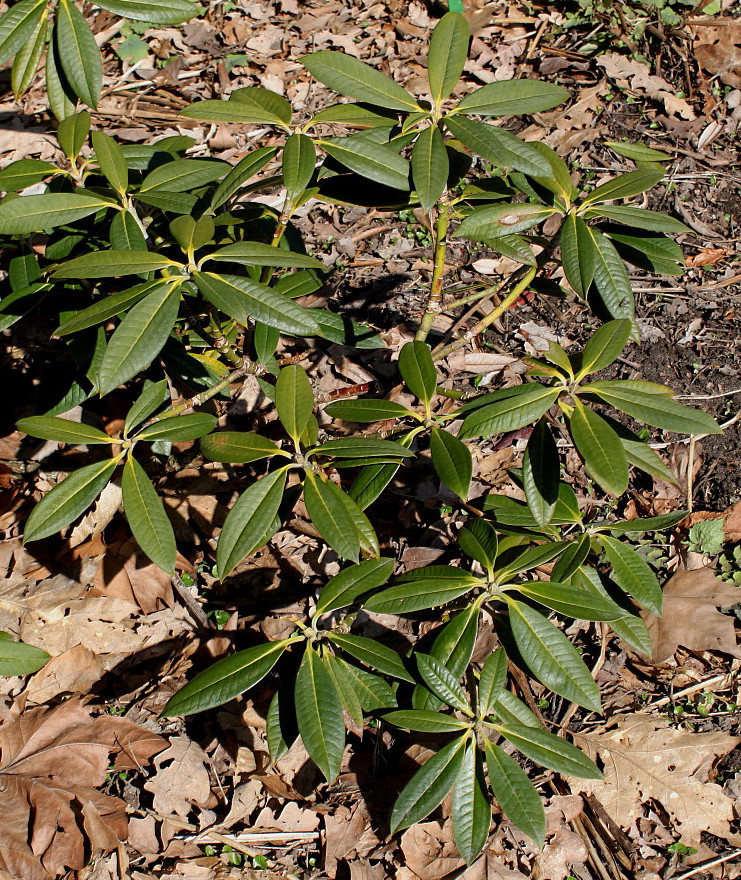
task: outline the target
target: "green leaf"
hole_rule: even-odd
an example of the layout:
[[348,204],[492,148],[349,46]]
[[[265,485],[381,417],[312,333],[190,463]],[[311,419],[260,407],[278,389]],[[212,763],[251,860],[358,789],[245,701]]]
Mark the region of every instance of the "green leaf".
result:
[[465,527],[461,529],[457,537],[458,543],[463,552],[490,571],[494,568],[498,551],[498,540],[496,530],[488,521],[482,518],[475,518],[468,521]]
[[470,865],[480,853],[486,844],[492,817],[492,812],[488,800],[481,759],[474,743],[469,743],[466,747],[462,766],[455,784],[453,797],[452,816],[456,846],[463,859]]
[[257,174],[277,153],[277,147],[264,147],[249,153],[240,160],[226,175],[214,192],[211,201],[211,207],[215,210],[229,200],[246,182]]
[[223,176],[228,167],[224,162],[190,159],[177,159],[156,168],[147,175],[142,182],[138,196],[151,192],[184,193],[210,183]]
[[201,450],[208,459],[215,461],[237,464],[243,464],[259,460],[275,455],[287,455],[271,440],[255,433],[251,433],[230,431],[213,433],[202,439],[201,444]]
[[590,535],[585,534],[580,537],[575,539],[570,542],[568,547],[558,558],[550,573],[551,580],[555,582],[568,582],[573,575],[584,562],[591,550],[591,542]]
[[0,235],[25,235],[50,229],[76,221],[106,208],[112,207],[111,203],[94,196],[63,193],[45,193],[47,194],[23,196],[0,204]]
[[508,660],[504,647],[498,647],[486,660],[481,670],[478,688],[478,714],[482,717],[488,716],[499,697],[506,687],[508,666]]
[[339,774],[345,745],[345,729],[341,698],[315,650],[308,644],[296,678],[294,697],[298,725],[303,744],[312,759],[322,772],[328,782],[333,782]]
[[467,499],[472,475],[473,463],[471,453],[466,445],[447,431],[437,428],[432,428],[430,435],[430,446],[433,465],[442,482],[465,502]]
[[341,124],[350,127],[365,129],[382,128],[391,128],[397,124],[397,114],[389,110],[364,104],[350,103],[330,105],[313,116],[311,122],[312,127],[321,123]]
[[167,381],[164,379],[157,382],[152,382],[145,380],[142,392],[137,401],[133,404],[126,417],[124,427],[124,437],[128,436],[131,430],[147,419],[169,399]]
[[457,677],[447,669],[445,665],[432,656],[419,653],[414,654],[419,672],[425,684],[436,697],[460,712],[470,716],[472,714],[467,695],[460,684]]
[[672,392],[667,388],[668,394],[657,394],[651,390],[652,383],[643,382],[639,380],[616,380],[612,381],[599,381],[583,386],[582,390],[594,395],[608,404],[649,425],[680,433],[695,434],[711,434],[720,433],[721,429],[712,417],[703,411],[683,405],[671,397]]
[[133,457],[129,456],[123,470],[121,483],[124,508],[125,513],[135,539],[146,556],[164,571],[170,573],[174,572],[177,552],[174,532],[161,501],[142,467]]
[[454,112],[476,115],[497,117],[511,115],[518,115],[538,113],[551,109],[569,99],[570,93],[565,89],[554,84],[532,79],[518,79],[490,83],[476,90],[461,101]]
[[419,769],[401,792],[394,806],[391,816],[391,835],[422,820],[438,807],[455,783],[462,768],[469,737],[467,732],[442,748]]
[[631,284],[624,262],[611,242],[603,235],[595,230],[590,230],[596,250],[595,258],[594,281],[601,299],[607,311],[612,318],[626,318],[633,319],[635,308]]
[[520,700],[516,697],[508,690],[504,690],[497,696],[494,708],[496,716],[504,723],[508,724],[513,723],[540,729],[540,722],[533,712]]
[[628,198],[646,191],[654,187],[664,176],[664,170],[644,167],[617,177],[595,188],[581,203],[581,208],[599,202]]
[[393,401],[378,399],[362,399],[360,400],[341,400],[331,403],[325,407],[325,413],[333,418],[360,423],[368,423],[406,417],[414,414],[406,407]]
[[323,588],[318,599],[315,614],[316,616],[353,604],[358,597],[387,583],[393,571],[394,565],[394,559],[385,558],[381,559],[369,559],[348,567],[329,580]]
[[93,35],[82,14],[70,0],[60,0],[56,14],[56,35],[62,67],[68,83],[83,102],[92,108],[96,108],[102,85],[102,66],[99,49]]
[[456,231],[456,235],[472,240],[491,241],[501,236],[507,236],[532,228],[557,211],[553,208],[537,204],[525,203],[497,204],[477,208],[465,218]]
[[23,432],[37,438],[71,444],[110,444],[116,441],[100,430],[88,425],[63,418],[48,416],[33,416],[18,421],[16,427]]
[[397,190],[409,191],[409,163],[388,145],[374,142],[368,139],[354,139],[353,136],[323,139],[316,141],[330,156],[351,170],[365,178]]
[[608,531],[612,533],[640,533],[668,529],[680,523],[688,514],[688,510],[679,510],[671,513],[648,517],[639,517],[633,520],[599,523],[600,530]]
[[22,0],[8,9],[0,18],[0,64],[5,64],[14,56],[21,51],[24,46],[32,37],[46,9],[46,0]]
[[118,16],[133,20],[146,22],[158,25],[172,25],[181,23],[201,14],[202,10],[198,5],[187,0],[104,0],[96,4]]
[[558,498],[560,482],[560,459],[556,443],[546,420],[542,418],[537,422],[529,439],[524,453],[522,465],[522,480],[528,505],[535,521],[541,526],[547,525],[553,516]]
[[563,269],[569,283],[576,293],[582,297],[586,298],[594,278],[597,259],[597,251],[592,232],[583,220],[570,213],[565,219],[562,226],[560,243]]
[[577,450],[591,476],[604,491],[619,496],[627,490],[629,474],[626,455],[620,438],[612,428],[602,417],[583,405],[578,398],[574,398],[574,409],[569,421],[569,430]]
[[260,87],[249,87],[234,91],[228,101],[214,100],[197,101],[180,111],[180,115],[194,119],[224,124],[269,124],[287,128],[291,119],[291,110],[290,103],[280,95]]
[[420,110],[414,98],[393,80],[358,59],[338,51],[323,50],[301,58],[301,62],[315,78],[336,92],[379,107],[408,112]]
[[671,483],[677,483],[677,475],[667,467],[663,460],[645,441],[633,441],[620,437],[629,464],[650,475]]
[[23,676],[31,674],[43,667],[50,658],[49,654],[41,649],[12,639],[11,635],[5,632],[0,632],[0,676]]
[[54,331],[54,335],[63,336],[75,333],[104,322],[110,318],[119,315],[151,293],[160,290],[165,290],[166,286],[161,280],[140,285],[106,296],[87,308],[82,310],[65,321]]
[[199,674],[176,693],[168,702],[162,712],[163,717],[183,716],[199,712],[222,705],[254,686],[269,673],[283,653],[297,638],[291,638],[252,647],[221,659]]
[[151,292],[131,309],[111,337],[99,368],[99,391],[102,396],[128,381],[151,364],[163,347],[175,324],[179,309],[180,297],[180,284],[174,284]]
[[113,249],[131,251],[147,251],[148,247],[140,225],[137,220],[129,210],[116,212],[109,228],[109,240]]
[[658,162],[671,160],[671,156],[661,151],[650,148],[640,143],[633,143],[608,141],[604,144],[620,156],[631,159],[637,163],[644,162]]
[[[292,705],[292,693],[285,691],[276,691],[270,703],[266,719],[266,738],[271,761],[275,763],[285,754],[297,735],[297,730],[295,726],[295,712]],[[291,705],[290,714],[283,709],[290,698]],[[291,726],[290,732],[284,732],[284,727],[288,726],[286,722]]]
[[241,276],[196,272],[193,279],[204,297],[211,303],[244,326],[249,325],[251,318],[289,334],[299,336],[318,336],[319,330],[310,310],[297,305],[287,297],[262,284]]
[[304,488],[304,500],[310,520],[330,547],[342,558],[357,561],[360,548],[360,537],[349,509],[349,503],[355,504],[341,489],[329,481],[315,476],[311,472],[307,472]]
[[194,196],[189,194],[171,192],[163,190],[158,190],[145,193],[136,193],[136,199],[145,205],[158,208],[165,212],[181,215],[191,214],[195,210],[198,199]]
[[0,172],[0,191],[11,192],[17,192],[35,184],[52,175],[60,174],[60,169],[50,163],[35,159],[22,159],[5,166]]
[[155,252],[119,250],[104,250],[86,254],[61,264],[53,270],[55,278],[68,279],[97,279],[145,273],[174,266],[179,268],[180,264]]
[[502,810],[509,820],[540,847],[544,844],[546,829],[546,819],[541,797],[520,766],[507,754],[488,740],[484,738],[484,745],[491,787]]
[[470,728],[470,723],[436,711],[426,710],[394,710],[384,714],[383,720],[396,726],[411,731],[440,734],[460,732]]
[[109,480],[119,462],[119,458],[115,458],[93,463],[73,472],[49,491],[34,508],[26,523],[24,533],[24,543],[40,540],[57,533],[83,513],[95,500]]
[[615,246],[622,259],[631,264],[657,274],[681,276],[685,270],[685,260],[683,252],[679,245],[666,235],[661,234],[657,235],[638,232],[633,235],[620,234],[610,229],[610,239]]
[[[480,602],[476,601],[469,604],[466,608],[437,630],[429,655],[441,664],[456,678],[460,678],[466,670],[471,660],[477,636],[480,611]],[[418,685],[412,695],[412,703],[415,709],[436,710],[442,706],[442,702],[425,687]]]
[[30,87],[38,70],[44,49],[46,45],[48,32],[48,17],[47,10],[44,10],[36,27],[28,39],[18,52],[12,67],[11,76],[11,84],[16,100],[23,96]]
[[577,704],[597,712],[601,711],[599,689],[577,651],[564,634],[542,615],[525,604],[509,601],[509,617],[513,635],[519,652],[536,677],[552,691]]
[[398,654],[384,644],[373,639],[332,631],[328,633],[328,638],[343,651],[361,662],[382,673],[407,682],[412,683],[416,680],[407,670]]
[[423,210],[428,213],[440,199],[446,187],[449,171],[449,161],[443,137],[438,127],[434,125],[423,130],[414,143],[411,162],[413,183]]
[[57,138],[64,153],[72,163],[76,160],[89,135],[91,126],[91,118],[88,111],[82,111],[60,121],[57,131]]
[[216,417],[207,413],[190,413],[167,417],[144,429],[136,435],[136,439],[151,442],[155,440],[166,440],[174,442],[180,442],[198,439],[205,436],[216,427]]
[[421,341],[414,341],[405,344],[401,350],[398,361],[398,366],[401,374],[410,391],[427,407],[434,398],[437,381],[437,373],[429,345]]
[[542,729],[513,724],[497,725],[496,729],[501,734],[524,755],[539,764],[563,774],[588,779],[602,779],[602,773],[594,763],[576,747],[562,739]]
[[222,262],[231,262],[245,265],[264,266],[279,268],[298,268],[323,269],[324,265],[318,260],[307,255],[286,250],[282,248],[256,242],[238,242],[226,246],[203,257],[201,262],[212,260]]
[[517,430],[537,420],[548,411],[561,392],[560,388],[547,386],[535,383],[522,386],[522,392],[493,404],[481,407],[466,417],[459,433],[459,439],[472,439],[478,437],[485,437]]
[[476,122],[468,119],[449,116],[445,118],[445,124],[454,136],[469,149],[497,167],[512,168],[525,174],[536,177],[549,177],[551,173],[550,165],[537,150],[510,132],[492,125]]
[[126,192],[128,185],[128,166],[121,148],[113,138],[99,131],[93,131],[92,136],[92,145],[95,152],[95,156],[102,174],[116,191],[122,194]]
[[609,321],[594,333],[585,346],[581,359],[579,371],[576,377],[578,381],[588,374],[597,372],[612,364],[619,356],[625,347],[632,333],[632,322],[627,319]]
[[589,218],[598,217],[613,220],[623,225],[649,231],[680,234],[687,233],[694,234],[692,229],[679,221],[665,214],[641,208],[629,206],[601,206],[590,209],[586,214]]
[[398,442],[386,440],[367,440],[359,437],[353,438],[327,441],[313,449],[308,450],[306,454],[314,456],[331,457],[339,459],[349,458],[354,459],[391,459],[413,457],[414,455],[407,447]]
[[[517,544],[511,552],[503,551],[502,546],[507,541],[505,537],[500,546],[500,564],[496,570],[497,579],[500,583],[511,578],[545,564],[567,550],[571,545],[567,542],[551,542],[537,545],[520,551]],[[516,535],[512,540],[517,540]]]
[[292,365],[281,368],[275,387],[275,403],[279,418],[286,431],[296,444],[309,422],[314,404],[314,397],[310,381],[304,369],[297,365]]
[[324,652],[321,657],[321,664],[332,680],[336,692],[343,708],[349,715],[355,725],[362,728],[363,722],[363,709],[355,685],[355,678],[350,672],[350,666],[344,660],[329,653]]
[[253,484],[244,491],[227,516],[217,544],[217,565],[220,579],[224,580],[245,558],[263,546],[274,533],[273,524],[277,516],[279,507],[283,497],[288,469],[284,467],[267,475]]
[[467,58],[470,35],[468,23],[463,15],[455,12],[449,12],[438,22],[431,37],[427,64],[430,92],[434,105],[438,107],[449,97],[460,77]]
[[444,570],[412,581],[405,581],[372,596],[364,602],[364,609],[379,613],[406,614],[443,605],[479,586],[481,582],[478,578],[466,572],[452,568],[440,567]]
[[622,612],[615,604],[596,595],[589,594],[574,586],[553,581],[529,581],[516,584],[511,588],[560,614],[579,620],[602,621],[614,620],[622,616]]
[[663,594],[657,578],[650,566],[637,551],[620,541],[607,535],[599,534],[599,540],[613,569],[613,578],[620,588],[629,594],[644,608],[656,616],[661,616],[663,607]]
[[313,175],[316,162],[316,148],[311,138],[304,134],[294,133],[288,137],[283,148],[282,167],[283,182],[286,189],[286,204],[291,207],[297,204],[310,182]]
[[363,712],[374,712],[380,709],[386,709],[396,705],[396,684],[392,687],[382,678],[377,675],[358,668],[342,660],[338,660],[343,670],[346,682],[350,684],[360,702]]
[[[46,89],[49,106],[53,114],[61,124],[73,116],[78,100],[67,80],[62,69],[57,33],[58,30],[55,23],[51,26],[50,38],[47,47],[45,67]],[[59,137],[59,130],[56,135]]]
[[169,231],[184,253],[189,254],[204,246],[214,238],[215,230],[214,220],[208,216],[201,217],[197,220],[189,216],[178,216],[169,223]]

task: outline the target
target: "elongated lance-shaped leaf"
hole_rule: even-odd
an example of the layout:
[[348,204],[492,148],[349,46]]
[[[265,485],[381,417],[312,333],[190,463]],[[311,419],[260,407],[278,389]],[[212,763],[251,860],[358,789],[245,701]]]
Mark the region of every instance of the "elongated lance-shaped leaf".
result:
[[100,430],[88,425],[68,419],[51,416],[34,416],[17,421],[18,430],[37,438],[72,444],[110,444],[116,441]]
[[307,472],[304,488],[304,499],[310,519],[326,542],[343,558],[357,562],[360,548],[360,538],[352,516],[349,511],[347,502],[354,503],[342,490],[329,481]]
[[275,455],[288,456],[273,441],[258,434],[242,432],[231,431],[210,434],[201,441],[201,449],[205,456],[214,461],[239,464],[251,462]]
[[622,610],[612,602],[596,595],[586,593],[578,587],[554,581],[528,581],[517,584],[514,588],[523,595],[561,614],[578,620],[605,621],[615,620],[623,615]]
[[489,436],[516,430],[538,420],[553,404],[561,392],[560,388],[533,383],[523,386],[523,392],[475,410],[466,417],[458,435],[461,440]]
[[445,124],[453,135],[470,150],[498,167],[512,168],[530,176],[548,178],[551,174],[550,165],[532,145],[526,143],[510,132],[492,125],[476,122],[463,117],[449,116],[445,118]]
[[264,266],[269,266],[277,268],[297,268],[324,269],[323,263],[312,257],[273,246],[257,242],[238,242],[226,246],[203,257],[201,263],[212,260],[219,262],[232,262],[245,265]]
[[462,14],[450,11],[437,23],[431,38],[427,66],[432,102],[438,107],[449,97],[461,74],[467,58],[470,35],[468,23]]
[[167,381],[163,379],[157,382],[152,382],[145,380],[142,392],[127,414],[124,426],[124,436],[128,436],[131,430],[147,419],[169,399]]
[[393,571],[395,560],[388,558],[383,559],[369,559],[348,567],[330,579],[322,589],[317,604],[315,614],[318,615],[350,605],[359,597],[365,593],[381,586],[387,582]]
[[322,772],[328,782],[333,782],[339,774],[345,742],[345,729],[341,697],[313,647],[308,643],[296,680],[294,698],[298,726],[304,746],[312,759]]
[[158,440],[166,440],[174,442],[179,442],[198,439],[203,437],[214,429],[217,421],[215,417],[208,413],[191,413],[164,417],[150,426],[144,428],[137,434],[136,439],[149,441]]
[[438,576],[410,582],[398,583],[394,586],[370,597],[364,603],[365,609],[381,613],[406,614],[443,605],[470,591],[483,582],[468,573],[450,569],[449,576]]
[[422,820],[438,807],[455,783],[462,768],[466,747],[470,738],[467,732],[442,748],[419,769],[401,792],[394,806],[391,816],[391,833],[404,829]]
[[561,773],[588,779],[602,779],[602,773],[592,761],[575,746],[542,729],[508,723],[504,725],[497,725],[496,729],[527,757],[543,766]]
[[0,235],[24,235],[57,227],[83,218],[103,209],[112,207],[113,203],[94,196],[68,193],[45,193],[47,194],[24,196],[0,204]]
[[[624,262],[609,239],[595,230],[589,230],[596,248],[595,256],[594,281],[601,300],[610,316],[616,319],[624,318],[633,319],[635,310],[635,305],[630,280]],[[639,338],[637,332],[634,327],[633,338]]]
[[24,531],[24,543],[49,537],[68,525],[84,512],[94,501],[108,482],[120,460],[121,457],[98,462],[85,466],[73,472],[49,491],[34,508],[26,523]]
[[487,716],[506,687],[507,677],[508,661],[504,647],[500,647],[489,656],[482,667],[479,680],[478,691],[477,712],[482,717]]
[[54,335],[62,336],[69,335],[102,323],[115,316],[119,315],[151,293],[166,288],[165,282],[160,281],[139,285],[110,295],[98,301],[64,321],[59,327],[54,330]]
[[478,562],[489,571],[494,568],[498,551],[498,539],[496,529],[486,520],[482,518],[472,518],[459,533],[457,539],[460,547],[466,555]]
[[385,186],[398,190],[409,190],[409,163],[387,144],[380,144],[368,139],[350,136],[341,138],[325,138],[317,142],[330,156],[351,170],[365,178]]
[[113,138],[96,130],[92,135],[92,144],[95,151],[95,156],[101,172],[115,190],[121,194],[125,193],[128,185],[128,168],[126,160],[121,148]]
[[436,711],[412,709],[414,710],[395,710],[384,714],[384,720],[398,727],[412,731],[442,734],[459,732],[470,728],[471,723]]
[[632,333],[632,322],[627,319],[609,321],[594,333],[587,343],[582,354],[579,371],[576,377],[578,381],[588,374],[600,371],[614,362],[619,356],[625,347]]
[[100,394],[105,395],[149,366],[164,346],[175,324],[179,310],[180,296],[180,283],[155,290],[134,306],[115,331],[108,344],[98,372]]
[[414,186],[423,210],[428,213],[439,200],[445,190],[449,172],[449,160],[443,137],[438,127],[434,125],[423,130],[415,142],[412,151],[412,175]]
[[554,565],[551,572],[551,580],[558,583],[566,583],[583,563],[589,554],[591,547],[591,535],[585,534],[578,538],[572,541],[568,549],[559,556]]
[[540,526],[548,525],[553,516],[558,498],[560,479],[560,459],[556,443],[546,420],[542,417],[537,423],[528,441],[523,458],[522,471],[522,479],[528,505],[533,517]]
[[52,23],[50,37],[47,47],[45,67],[46,89],[50,109],[56,118],[61,124],[73,116],[78,102],[78,98],[67,81],[62,68],[58,43],[56,23]]
[[112,249],[130,251],[147,251],[147,243],[139,223],[130,210],[124,210],[116,213],[111,222],[108,232],[109,239]]
[[649,231],[680,234],[693,232],[689,227],[677,220],[665,214],[641,208],[629,206],[610,206],[591,207],[585,216],[590,218],[595,217],[606,218],[627,226]]
[[467,446],[461,441],[443,429],[433,428],[430,435],[430,445],[433,465],[442,482],[465,502],[467,500],[472,476],[473,464],[471,453]]
[[638,604],[655,615],[661,616],[663,608],[663,594],[656,576],[647,562],[640,556],[636,550],[619,540],[604,534],[599,534],[599,540],[613,569],[613,579],[622,589],[635,599]]
[[326,652],[321,655],[321,663],[332,681],[336,692],[341,702],[342,707],[348,714],[355,725],[361,728],[363,723],[363,708],[355,688],[353,677],[349,671],[349,665],[342,659],[330,653]]
[[121,482],[124,510],[135,539],[146,556],[164,571],[170,573],[174,572],[177,552],[174,532],[163,505],[142,466],[130,455],[123,469]]
[[5,632],[0,632],[0,676],[18,676],[31,674],[43,667],[51,657],[47,652],[37,647],[13,640],[10,634]]
[[495,117],[536,113],[550,109],[567,100],[570,95],[566,89],[551,83],[529,79],[516,79],[490,83],[476,90],[462,100],[455,109],[456,113]]
[[344,673],[345,681],[349,683],[355,692],[364,712],[374,712],[380,709],[386,709],[397,705],[395,687],[391,687],[384,679],[375,674],[359,668],[343,659],[338,658]]
[[413,341],[404,345],[399,355],[398,364],[402,377],[410,390],[425,406],[429,405],[434,397],[437,381],[437,373],[429,345],[421,341]]
[[173,24],[178,24],[201,14],[201,9],[198,5],[187,0],[104,0],[96,4],[118,16],[133,20],[146,22],[158,25]]
[[46,5],[46,0],[21,0],[5,12],[0,19],[0,63],[4,64],[21,51],[24,45],[30,40],[44,13]]
[[228,172],[214,192],[211,198],[211,206],[214,210],[227,202],[244,184],[258,173],[276,155],[277,147],[264,147],[249,153],[245,156]]
[[581,203],[582,208],[598,202],[627,198],[645,192],[657,184],[664,177],[664,170],[660,168],[642,167],[634,171],[620,175],[595,188]]
[[586,298],[594,278],[597,259],[597,251],[592,232],[583,219],[570,213],[565,219],[562,225],[560,243],[563,269],[569,283],[576,293],[582,297]]
[[27,42],[22,46],[16,57],[11,70],[11,85],[17,101],[30,87],[38,70],[49,32],[48,10],[44,8],[40,19]]
[[536,677],[551,690],[571,701],[597,712],[601,711],[601,702],[598,688],[579,654],[564,634],[542,615],[524,603],[508,600],[510,614],[509,618],[513,636],[521,656]]
[[364,664],[379,672],[412,683],[416,680],[407,669],[399,655],[390,648],[374,639],[332,631],[328,634],[328,638],[344,652]]
[[314,400],[313,392],[310,381],[304,369],[297,365],[291,365],[283,368],[279,373],[275,388],[275,401],[278,415],[286,431],[296,444],[306,428],[313,410]]
[[546,829],[546,819],[541,797],[522,769],[509,755],[485,738],[484,745],[491,787],[502,810],[508,819],[520,830],[534,841],[539,847],[543,847]]
[[166,717],[184,716],[219,706],[238,696],[256,684],[269,673],[288,646],[299,639],[294,637],[249,648],[218,661],[192,679],[169,700],[161,714]]
[[229,167],[226,163],[219,161],[213,161],[190,159],[178,159],[154,168],[142,181],[138,195],[143,195],[150,192],[155,193],[184,193],[212,182],[225,174]]
[[56,37],[63,70],[67,80],[74,91],[84,103],[91,107],[96,108],[102,85],[102,66],[99,49],[94,37],[83,16],[71,0],[61,0],[57,8]]
[[486,843],[491,823],[492,813],[488,798],[481,759],[475,743],[469,742],[465,750],[463,763],[453,790],[452,818],[457,849],[467,864],[471,864],[481,851]]
[[286,190],[286,203],[289,208],[296,205],[308,186],[313,174],[316,161],[316,150],[313,140],[305,134],[295,133],[288,137],[283,150],[282,165],[283,180]]
[[515,204],[497,204],[478,208],[465,218],[456,231],[456,235],[473,240],[496,243],[498,237],[506,237],[532,228],[556,212],[554,208],[534,203],[519,203]]
[[91,279],[121,276],[144,273],[170,267],[185,267],[180,264],[155,252],[120,250],[109,250],[85,254],[60,265],[54,269],[55,278]]
[[0,190],[7,192],[17,192],[42,181],[46,178],[60,173],[60,169],[50,163],[35,159],[23,159],[11,163],[0,170]]
[[361,458],[368,459],[378,458],[387,460],[389,459],[413,457],[413,453],[400,443],[388,440],[368,440],[360,438],[353,438],[345,440],[329,440],[307,451],[307,455],[345,459],[343,458],[357,459]]
[[576,448],[590,475],[605,491],[619,496],[627,489],[629,474],[626,456],[620,438],[609,424],[602,417],[583,405],[578,398],[574,398],[574,409],[569,420],[569,429]]
[[362,423],[368,423],[406,417],[416,415],[410,410],[401,404],[391,401],[379,399],[362,399],[358,400],[341,400],[331,403],[325,407],[325,413],[333,418]]
[[417,101],[396,82],[358,59],[341,52],[327,50],[323,50],[301,58],[301,63],[311,72],[314,77],[336,92],[379,107],[408,112],[420,110]]
[[88,138],[91,127],[91,118],[88,111],[84,110],[60,121],[57,131],[57,138],[64,154],[73,162],[79,155]]
[[280,95],[260,87],[250,87],[234,91],[228,101],[216,100],[206,100],[195,102],[181,111],[181,115],[189,118],[224,124],[268,124],[287,129],[291,118],[291,110],[290,103]]
[[464,714],[471,715],[471,710],[467,696],[456,676],[452,673],[439,661],[428,655],[420,653],[414,653],[418,669],[425,684],[436,697]]
[[169,225],[170,233],[185,254],[191,253],[201,248],[214,238],[215,230],[214,220],[209,216],[203,216],[198,219],[188,216],[180,216],[171,221]]
[[288,469],[284,467],[267,475],[245,490],[227,516],[217,546],[217,565],[220,578],[225,579],[241,561],[264,545],[274,533],[273,525],[283,496]]

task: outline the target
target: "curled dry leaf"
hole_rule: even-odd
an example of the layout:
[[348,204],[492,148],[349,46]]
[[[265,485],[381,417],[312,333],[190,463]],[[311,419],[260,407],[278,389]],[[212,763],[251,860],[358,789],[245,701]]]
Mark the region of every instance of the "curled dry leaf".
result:
[[[696,60],[704,70],[714,75],[719,75],[722,82],[734,88],[741,88],[741,23],[724,18],[721,26],[695,26],[688,29],[695,36],[694,51]],[[709,17],[705,20],[710,24],[713,19]]]
[[[107,716],[91,717],[91,709],[75,699],[51,709],[43,708],[17,714],[0,728],[0,785],[4,792],[0,804],[0,871],[25,880],[49,880],[68,869],[76,870],[84,867],[94,838],[98,846],[107,846],[127,836],[126,802],[96,790],[103,785],[113,755],[118,769],[139,768],[167,744],[163,738],[122,718]],[[110,836],[100,832],[104,825],[110,830]]]
[[618,824],[627,829],[642,815],[642,806],[652,800],[661,804],[673,821],[674,829],[685,845],[698,847],[703,832],[713,834],[738,846],[741,835],[730,830],[734,818],[734,801],[725,794],[720,785],[709,781],[716,760],[732,751],[741,738],[719,732],[701,733],[673,728],[661,720],[645,714],[634,714],[619,718],[607,731],[587,736],[575,735],[577,745],[595,761],[600,760],[604,768],[604,779],[600,781],[570,779],[572,790],[595,795]]
[[741,589],[716,578],[709,568],[701,568],[690,571],[680,571],[671,578],[664,587],[664,613],[661,619],[647,613],[644,617],[653,645],[653,662],[660,663],[671,657],[680,645],[692,651],[716,650],[734,657],[741,657],[741,650],[738,646],[735,631],[734,617],[722,613],[717,609],[741,602]]
[[676,96],[676,89],[668,82],[659,76],[651,75],[648,65],[617,53],[604,53],[597,60],[597,64],[603,68],[608,76],[620,85],[624,83],[634,92],[643,93],[649,97],[664,104],[668,116],[676,115],[686,120],[694,120],[696,115],[690,104],[685,100]]

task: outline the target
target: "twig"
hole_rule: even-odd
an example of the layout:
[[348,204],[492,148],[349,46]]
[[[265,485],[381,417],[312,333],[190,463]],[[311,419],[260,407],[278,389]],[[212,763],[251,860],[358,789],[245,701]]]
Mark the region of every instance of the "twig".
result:
[[[695,435],[691,435],[674,441],[658,443],[650,443],[649,446],[653,449],[664,449],[679,443],[690,443],[692,439],[699,440],[712,435],[708,434],[699,434]],[[741,419],[741,410],[739,410],[736,415],[719,426],[722,431],[731,426]]]
[[185,585],[182,580],[176,573],[171,576],[172,586],[180,599],[187,608],[196,622],[204,629],[215,629],[214,623],[207,616],[200,605],[194,598]]
[[684,689],[671,696],[661,698],[656,702],[648,705],[646,708],[652,710],[657,709],[674,702],[684,697],[705,689],[726,679],[729,675],[725,673],[699,682]]
[[704,872],[711,868],[719,865],[741,856],[741,849],[697,866],[691,870],[675,878],[675,880],[688,880],[688,879]]
[[435,242],[433,270],[429,295],[425,312],[422,317],[415,337],[416,341],[425,341],[435,320],[441,312],[442,287],[445,269],[445,258],[447,246],[447,235],[450,218],[450,206],[442,204],[439,209],[435,227]]
[[731,396],[741,393],[741,388],[710,395],[676,395],[674,399],[679,400],[689,400],[693,401],[710,400]]

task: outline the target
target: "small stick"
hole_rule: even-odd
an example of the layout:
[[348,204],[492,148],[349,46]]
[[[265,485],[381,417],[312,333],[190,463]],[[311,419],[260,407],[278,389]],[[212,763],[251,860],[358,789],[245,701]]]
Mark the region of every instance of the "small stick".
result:
[[675,878],[675,880],[688,880],[688,879],[704,872],[711,868],[719,865],[741,856],[741,849],[740,849],[708,862],[706,862]]
[[172,586],[180,599],[187,608],[196,622],[204,629],[215,629],[214,623],[208,618],[200,604],[193,597],[178,574],[173,574],[171,577]]

